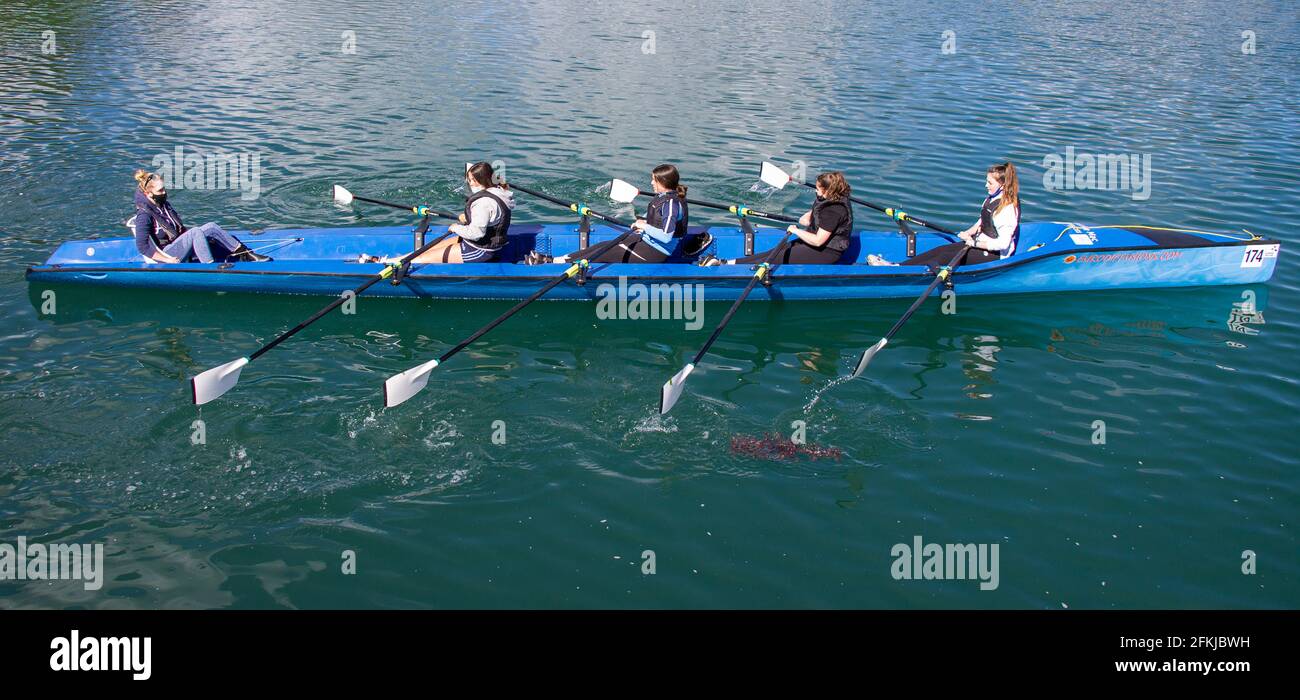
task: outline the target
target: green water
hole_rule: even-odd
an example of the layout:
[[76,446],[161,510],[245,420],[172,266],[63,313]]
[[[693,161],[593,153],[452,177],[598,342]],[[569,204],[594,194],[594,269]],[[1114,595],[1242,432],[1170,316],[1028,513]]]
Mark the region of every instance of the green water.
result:
[[[1290,3],[880,3],[793,8],[785,3],[710,3],[686,7],[558,2],[461,4],[439,10],[387,0],[375,3],[177,2],[4,3],[0,15],[0,541],[104,543],[106,584],[0,581],[0,607],[506,607],[1295,608],[1300,601],[1296,528],[1297,288],[1291,224],[1300,213],[1297,18]],[[318,308],[323,300],[57,288],[57,314],[40,314],[41,293],[22,273],[65,239],[124,234],[134,170],[177,147],[260,155],[261,194],[173,189],[173,201],[190,224],[216,219],[228,228],[408,224],[399,212],[327,204],[332,183],[381,199],[455,207],[464,160],[502,160],[510,177],[563,197],[598,203],[609,177],[638,179],[663,160],[678,163],[695,195],[797,213],[808,195],[754,187],[762,158],[845,170],[857,194],[955,226],[975,219],[987,164],[1009,158],[1023,168],[1025,218],[1249,230],[1285,241],[1275,279],[1262,286],[960,299],[956,316],[925,306],[858,382],[834,381],[897,319],[907,302],[757,303],[742,307],[668,418],[657,416],[657,389],[698,349],[727,307],[709,305],[700,331],[676,321],[600,320],[589,303],[537,303],[437,370],[426,392],[397,410],[382,409],[382,379],[438,355],[510,305],[361,299],[356,316],[330,316],[245,370],[238,388],[200,411],[190,404],[186,377],[249,352]],[[1151,154],[1155,176],[1149,200],[1118,191],[1044,189],[1042,158],[1071,146],[1080,151]],[[975,581],[898,581],[890,576],[892,546],[924,542],[999,544],[999,587],[982,592]],[[794,433],[796,421],[840,459],[758,459],[731,451],[733,437]],[[566,222],[566,212],[523,198],[515,221]],[[1253,295],[1263,323],[1232,326],[1234,307]],[[1255,552],[1258,573],[1242,574],[1242,551]],[[42,54],[43,31],[55,31],[57,54]],[[343,551],[356,553],[356,575],[341,573]],[[1256,33],[1257,53],[1241,53],[1244,30]],[[956,32],[956,54],[941,52],[944,30]],[[197,418],[206,424],[206,445],[190,442]],[[699,223],[728,224],[727,218],[696,211]],[[1106,422],[1106,443],[1093,444],[1096,420]],[[654,551],[655,574],[643,574],[644,551]],[[355,32],[356,53],[340,50],[347,31]]]

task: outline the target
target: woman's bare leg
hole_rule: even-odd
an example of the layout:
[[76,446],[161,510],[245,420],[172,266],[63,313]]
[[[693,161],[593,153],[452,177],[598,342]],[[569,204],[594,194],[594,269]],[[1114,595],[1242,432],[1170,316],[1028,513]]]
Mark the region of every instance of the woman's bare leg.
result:
[[411,262],[420,264],[437,263],[461,263],[462,259],[460,251],[460,236],[453,235],[429,249],[416,258]]

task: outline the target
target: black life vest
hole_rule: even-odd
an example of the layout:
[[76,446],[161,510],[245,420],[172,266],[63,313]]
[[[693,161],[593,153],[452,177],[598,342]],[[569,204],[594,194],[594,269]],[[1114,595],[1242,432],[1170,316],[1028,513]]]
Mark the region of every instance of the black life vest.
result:
[[[996,240],[999,236],[994,220],[994,214],[997,209],[997,203],[1001,200],[1002,190],[987,196],[982,206],[980,216],[980,235]],[[1012,239],[1008,247],[1000,253],[1001,257],[1008,257],[1014,253],[1020,233],[1020,211],[1017,203],[1016,210],[1016,227],[1012,234]]]
[[686,202],[681,199],[676,191],[668,191],[657,194],[651,201],[648,206],[645,218],[648,225],[665,231],[669,222],[664,219],[663,213],[667,208],[664,204],[671,199],[675,199],[681,210],[681,217],[676,223],[673,238],[681,238],[687,235],[689,214]]
[[474,202],[481,198],[487,197],[493,200],[498,206],[502,215],[500,221],[496,224],[485,227],[486,234],[484,238],[472,243],[476,247],[488,250],[499,250],[505,247],[508,242],[507,234],[511,223],[511,210],[500,197],[492,193],[487,188],[473,194],[466,200],[465,211],[465,217],[467,222],[471,221],[471,209]]
[[815,233],[823,227],[819,223],[820,218],[827,207],[838,206],[845,208],[847,215],[835,229],[831,231],[832,235],[824,245],[824,248],[840,252],[846,251],[850,246],[853,227],[853,215],[851,203],[847,199],[837,200],[829,200],[818,197],[812,208],[811,213],[810,229]]

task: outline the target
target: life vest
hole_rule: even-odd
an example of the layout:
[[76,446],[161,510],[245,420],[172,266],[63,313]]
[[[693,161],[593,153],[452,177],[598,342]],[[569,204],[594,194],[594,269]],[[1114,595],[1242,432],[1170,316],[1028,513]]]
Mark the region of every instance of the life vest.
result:
[[485,226],[486,236],[479,241],[473,242],[474,247],[495,251],[504,248],[508,242],[507,234],[511,223],[512,214],[511,210],[501,198],[487,189],[483,189],[473,194],[466,200],[465,211],[465,217],[467,222],[471,220],[471,209],[474,202],[481,198],[487,197],[494,201],[497,205],[501,214],[500,220],[494,225]]
[[[994,214],[1002,195],[1002,189],[987,196],[981,209],[980,218],[980,234],[991,239],[998,239],[1000,235],[994,222]],[[1020,232],[1020,211],[1018,203],[1016,209],[1016,226],[1012,234],[1011,240],[1007,247],[1001,251],[989,251],[996,252],[1003,258],[1011,256],[1014,252],[1017,245]]]
[[835,229],[831,231],[831,236],[823,247],[834,251],[843,252],[847,250],[851,242],[853,227],[853,214],[851,204],[847,198],[840,200],[829,200],[818,197],[811,210],[810,228],[814,233],[824,227],[818,223],[821,217],[828,207],[841,206],[846,210],[847,215]]
[[676,222],[673,234],[673,238],[682,238],[687,235],[689,214],[686,202],[681,200],[676,191],[667,191],[658,194],[652,199],[648,206],[645,218],[647,224],[661,230],[667,230],[669,222],[665,218],[663,212],[669,208],[665,204],[670,200],[676,200],[681,212],[681,217]]

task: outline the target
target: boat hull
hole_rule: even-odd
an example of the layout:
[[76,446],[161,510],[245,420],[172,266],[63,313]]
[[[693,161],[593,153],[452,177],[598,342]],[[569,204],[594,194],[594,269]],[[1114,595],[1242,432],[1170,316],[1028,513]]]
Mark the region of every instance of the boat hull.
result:
[[[951,276],[955,290],[962,294],[998,294],[1259,283],[1272,277],[1280,249],[1279,242],[1264,239],[1242,240],[1211,234],[1053,223],[1025,224],[1018,254],[1004,260],[960,268]],[[309,229],[270,231],[259,235],[235,232],[255,249],[264,249],[276,258],[272,263],[153,264],[141,261],[129,239],[102,239],[64,243],[45,264],[27,269],[30,282],[213,292],[336,295],[358,286],[383,269],[382,265],[351,262],[360,253],[397,255],[412,249],[411,231],[404,227],[363,229]],[[751,267],[741,265],[704,268],[684,262],[593,264],[584,277],[556,287],[544,298],[554,300],[593,300],[642,296],[671,299],[680,294],[710,301],[734,300],[749,282]],[[782,265],[772,275],[773,284],[756,286],[751,299],[816,300],[916,297],[933,279],[931,271],[919,266],[875,267],[862,264]],[[401,284],[379,283],[367,290],[368,296],[462,299],[518,299],[530,295],[568,266],[557,264],[534,266],[506,263],[416,266]],[[529,249],[561,253],[577,248],[578,234],[574,226],[526,226],[513,235],[505,259],[519,259]],[[874,252],[895,260],[903,259],[904,241],[896,232],[857,233],[848,257],[857,261]],[[725,258],[742,254],[744,237],[738,229],[713,229],[715,241],[709,250]],[[754,244],[759,251],[775,245],[783,233],[760,229]],[[948,242],[935,234],[921,234],[916,243],[920,251]],[[600,227],[591,233],[593,243],[617,235],[616,230]]]

